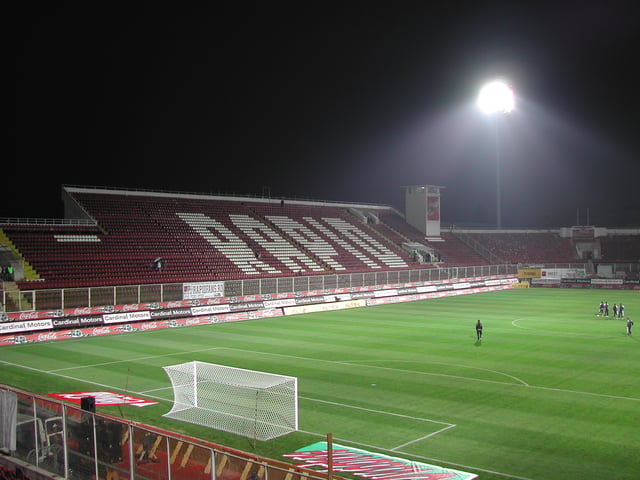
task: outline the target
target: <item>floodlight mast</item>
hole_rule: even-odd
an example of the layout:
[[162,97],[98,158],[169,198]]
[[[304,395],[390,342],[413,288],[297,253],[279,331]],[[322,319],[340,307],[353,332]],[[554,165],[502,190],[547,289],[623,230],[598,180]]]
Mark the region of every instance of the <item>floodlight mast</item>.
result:
[[[482,87],[477,100],[477,106],[483,113],[494,117],[498,114],[506,114],[512,111],[515,106],[515,97],[512,89],[506,82],[499,80],[495,80]],[[500,159],[501,154],[497,121],[494,122],[494,128],[496,147],[495,146],[496,162],[496,227],[499,231],[502,227],[501,200],[501,188]]]

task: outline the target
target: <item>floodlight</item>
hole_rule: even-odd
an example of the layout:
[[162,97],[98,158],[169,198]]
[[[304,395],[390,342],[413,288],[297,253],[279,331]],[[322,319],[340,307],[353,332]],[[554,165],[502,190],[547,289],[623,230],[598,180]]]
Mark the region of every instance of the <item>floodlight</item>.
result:
[[[477,101],[477,105],[481,111],[488,115],[492,115],[496,113],[509,113],[514,109],[515,103],[515,99],[513,89],[505,82],[501,80],[494,80],[483,87],[480,91]],[[494,128],[496,147],[496,226],[499,231],[502,227],[501,199],[500,158],[501,156],[500,147],[498,122],[493,122]]]
[[477,104],[481,111],[487,114],[498,113],[509,113],[514,109],[515,103],[514,93],[511,87],[503,81],[497,80],[489,83],[481,89],[477,100]]

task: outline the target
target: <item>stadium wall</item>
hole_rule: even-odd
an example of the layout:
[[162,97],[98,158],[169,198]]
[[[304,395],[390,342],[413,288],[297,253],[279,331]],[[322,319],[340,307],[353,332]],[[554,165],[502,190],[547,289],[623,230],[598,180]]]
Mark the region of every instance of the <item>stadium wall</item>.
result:
[[489,292],[512,288],[519,282],[515,274],[475,277],[436,281],[327,289],[282,294],[252,295],[237,297],[218,297],[177,301],[130,304],[115,306],[5,314],[5,321],[0,324],[0,346],[131,332],[248,320],[286,315],[353,308],[452,296]]

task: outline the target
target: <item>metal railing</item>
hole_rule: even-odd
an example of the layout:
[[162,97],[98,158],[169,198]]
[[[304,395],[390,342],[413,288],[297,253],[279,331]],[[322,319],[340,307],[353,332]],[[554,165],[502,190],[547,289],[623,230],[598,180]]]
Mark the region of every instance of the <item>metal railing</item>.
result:
[[[246,480],[249,474],[262,480],[326,480],[326,475],[299,468],[293,465],[183,436],[142,424],[96,413],[95,409],[76,407],[51,398],[45,397],[0,384],[0,413],[3,418],[16,418],[13,440],[0,445],[6,455],[2,458],[15,465],[31,464],[36,472],[46,472],[51,475],[38,475],[39,478],[63,478],[72,480],[128,478],[139,480],[189,480],[195,478],[215,480]],[[0,438],[3,443],[8,435]]]
[[[511,274],[517,273],[517,267],[513,265],[482,265],[402,270],[324,275],[262,278],[224,281],[224,295],[229,297],[325,290],[340,288],[354,288],[368,286],[410,283]],[[22,312],[147,303],[178,301],[183,299],[183,282],[169,284],[153,284],[78,288],[23,290],[14,292],[4,291],[0,292],[0,296],[6,312]]]

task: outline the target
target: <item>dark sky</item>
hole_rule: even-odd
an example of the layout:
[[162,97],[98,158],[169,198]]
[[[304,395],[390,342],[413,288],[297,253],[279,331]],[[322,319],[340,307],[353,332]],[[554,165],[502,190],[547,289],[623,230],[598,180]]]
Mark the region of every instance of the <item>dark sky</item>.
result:
[[[430,184],[446,186],[442,198],[443,222],[495,224],[496,167],[495,128],[499,134],[503,226],[552,226],[585,223],[587,207],[596,225],[640,224],[639,163],[640,9],[632,2],[602,1],[470,2],[315,2],[243,4],[198,10],[146,8],[112,9],[107,7],[26,9],[4,19],[11,28],[10,55],[15,105],[11,136],[16,152],[2,160],[4,201],[0,202],[0,217],[62,217],[60,194],[62,184],[141,188],[177,191],[250,194],[391,204],[403,209],[403,185]],[[493,124],[473,106],[482,82],[498,75],[508,79],[516,92],[517,111]]]

